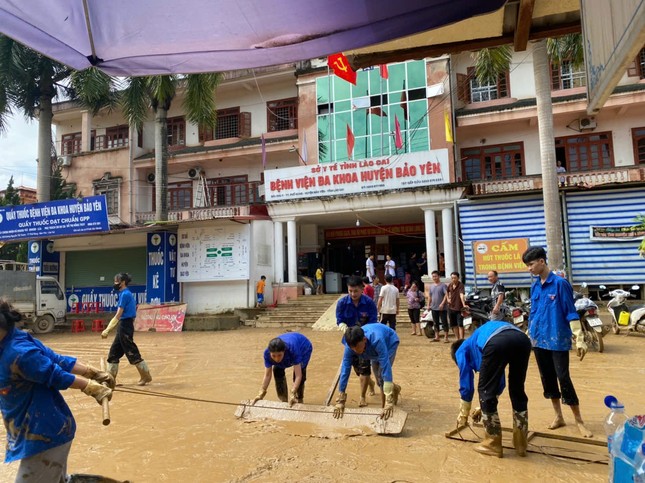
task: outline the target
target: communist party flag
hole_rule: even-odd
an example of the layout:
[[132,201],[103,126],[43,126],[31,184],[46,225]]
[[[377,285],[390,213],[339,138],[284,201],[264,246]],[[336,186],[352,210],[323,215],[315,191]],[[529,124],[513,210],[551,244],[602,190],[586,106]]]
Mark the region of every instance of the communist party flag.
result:
[[389,77],[388,68],[386,64],[382,64],[379,66],[380,72],[380,76],[384,79],[388,79]]
[[403,143],[400,125],[398,119],[398,118],[395,114],[395,146],[397,149],[401,149],[403,147]]
[[352,156],[355,142],[355,138],[351,129],[349,125],[347,125],[347,145],[348,159],[352,160]]
[[351,68],[347,59],[342,53],[339,53],[328,56],[328,66],[333,70],[335,75],[355,85],[356,85],[357,75],[355,71]]

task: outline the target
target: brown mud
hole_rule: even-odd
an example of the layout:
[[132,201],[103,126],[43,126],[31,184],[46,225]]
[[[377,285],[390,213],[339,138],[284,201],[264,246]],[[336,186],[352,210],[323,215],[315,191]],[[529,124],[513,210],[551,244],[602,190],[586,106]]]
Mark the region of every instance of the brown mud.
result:
[[[363,429],[337,431],[317,424],[271,421],[248,422],[234,418],[235,404],[256,395],[263,377],[262,353],[269,340],[281,332],[269,329],[243,329],[227,332],[137,333],[135,338],[155,380],[141,391],[163,392],[174,396],[232,403],[227,405],[122,392],[116,392],[110,405],[112,424],[103,427],[101,408],[89,397],[74,389],[63,392],[77,420],[78,429],[67,466],[70,473],[91,473],[134,482],[210,482],[293,481],[326,482],[349,481],[397,482],[445,481],[449,482],[532,481],[602,482],[607,480],[607,466],[569,460],[530,452],[527,458],[518,458],[512,450],[505,450],[503,460],[475,454],[473,444],[445,439],[444,433],[454,428],[459,406],[457,370],[449,356],[449,344],[431,342],[426,337],[410,336],[408,324],[402,324],[398,331],[401,341],[394,368],[394,380],[402,386],[399,406],[410,414],[401,436],[376,436]],[[642,394],[645,369],[645,337],[608,334],[604,354],[592,352],[581,362],[572,356],[571,371],[580,398],[583,417],[597,439],[604,439],[602,422],[606,414],[602,398],[612,393],[625,403],[627,414],[645,413]],[[322,404],[337,370],[342,352],[339,333],[302,330],[315,346],[309,369],[304,402]],[[105,357],[111,342],[94,333],[42,335],[41,340],[55,350],[98,366],[101,357]],[[538,371],[532,357],[527,378],[530,430],[544,431],[553,418],[550,402],[542,397]],[[137,388],[138,373],[123,359],[118,378],[124,389]],[[500,399],[500,416],[503,426],[511,426],[510,404],[506,390]],[[358,407],[358,379],[352,375],[348,392],[348,407]],[[565,407],[566,427],[557,430],[558,434],[579,436],[570,411]],[[0,482],[13,481],[19,463],[0,466]],[[266,399],[277,400],[272,382]],[[372,408],[381,401],[378,395],[368,399]]]

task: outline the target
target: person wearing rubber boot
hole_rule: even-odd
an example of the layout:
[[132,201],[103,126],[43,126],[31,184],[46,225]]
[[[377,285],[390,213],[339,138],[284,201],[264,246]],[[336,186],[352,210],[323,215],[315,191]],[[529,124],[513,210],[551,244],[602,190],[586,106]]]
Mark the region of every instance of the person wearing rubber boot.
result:
[[528,414],[527,410],[528,400],[524,387],[531,350],[530,340],[520,329],[506,322],[491,320],[474,331],[468,339],[455,341],[451,347],[451,355],[459,369],[461,403],[457,424],[458,429],[467,425],[474,392],[474,372],[479,372],[478,391],[481,410],[476,410],[473,415],[474,420],[480,413],[485,432],[484,442],[474,448],[480,454],[503,457],[501,424],[497,409],[499,396],[505,387],[505,370],[508,365],[508,380],[509,394],[513,410],[513,439],[515,450],[519,456],[526,456],[528,425]]
[[[290,407],[297,403],[303,403],[307,368],[313,349],[312,344],[306,336],[296,332],[289,332],[281,335],[271,340],[264,352],[265,375],[260,390],[257,395],[252,401],[252,405],[264,398],[273,374],[275,378],[276,391],[279,399],[283,402],[288,402]],[[288,392],[285,369],[293,366],[293,385],[290,393]]]
[[339,385],[339,393],[334,410],[334,417],[338,419],[343,417],[345,405],[347,397],[346,390],[354,356],[371,363],[371,367],[381,391],[381,401],[382,411],[380,416],[386,420],[392,415],[394,406],[398,403],[398,398],[401,389],[399,385],[393,383],[393,376],[392,369],[399,343],[399,339],[395,331],[382,324],[369,324],[362,327],[356,326],[348,328],[345,333],[343,343],[346,345],[341,366]]
[[[337,304],[336,313],[337,324],[340,330],[345,334],[347,327],[362,326],[369,324],[378,323],[378,312],[375,302],[369,297],[363,294],[364,288],[364,284],[361,276],[350,276],[347,282],[348,290],[348,294],[340,299]],[[374,388],[374,382],[371,376],[371,368],[369,360],[361,359],[355,354],[351,362],[355,372],[359,376],[361,391],[361,397],[359,403],[359,407],[367,407],[366,396],[369,387],[369,396],[375,395]]]
[[575,335],[577,354],[581,361],[586,354],[587,348],[578,314],[575,308],[572,287],[566,279],[553,273],[548,266],[544,247],[528,247],[521,257],[531,274],[537,278],[531,288],[531,304],[529,334],[542,383],[544,397],[551,400],[555,415],[555,419],[547,428],[553,430],[566,425],[562,412],[562,403],[569,405],[573,414],[579,431],[583,437],[589,438],[594,435],[587,429],[581,416],[578,397],[572,382],[569,371],[569,352],[572,346],[572,336]]
[[7,302],[0,301],[0,408],[6,429],[7,444],[5,454],[5,463],[20,460],[15,482],[21,483],[36,482],[56,482],[67,481],[67,461],[76,430],[75,420],[61,392],[69,388],[78,389],[101,404],[104,398],[111,398],[114,380],[110,374],[79,362],[75,357],[63,356],[56,353],[26,332],[16,328],[15,323],[22,320],[22,315],[11,307]]
[[148,384],[152,379],[147,363],[143,359],[136,344],[133,339],[134,335],[134,321],[136,317],[136,301],[134,296],[128,288],[131,278],[129,274],[122,272],[115,275],[113,288],[119,292],[117,312],[100,336],[105,339],[116,326],[117,330],[113,343],[110,348],[107,360],[108,364],[107,370],[116,380],[120,359],[125,355],[129,362],[137,368],[140,378],[138,385],[142,386]]

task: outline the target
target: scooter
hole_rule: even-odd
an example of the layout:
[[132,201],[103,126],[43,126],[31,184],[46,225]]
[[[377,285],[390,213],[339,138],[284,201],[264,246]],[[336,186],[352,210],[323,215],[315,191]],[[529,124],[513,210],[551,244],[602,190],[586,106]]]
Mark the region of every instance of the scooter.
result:
[[427,338],[431,338],[431,339],[435,337],[434,325],[433,321],[432,312],[429,308],[425,308],[423,312],[420,319],[420,326]]
[[[636,332],[645,333],[645,306],[642,305],[634,307],[630,307],[624,302],[628,297],[635,297],[630,292],[619,289],[607,293],[606,297],[613,297],[607,304],[607,308],[612,318],[612,329],[615,334],[619,334],[622,328],[632,332]],[[639,289],[639,285],[635,285],[630,288],[635,291]],[[601,284],[599,288],[603,290],[607,287]]]
[[598,306],[588,298],[578,292],[574,292],[574,304],[579,317],[581,328],[584,334],[584,338],[588,348],[596,350],[601,353],[604,351],[603,332],[603,321],[597,316]]
[[466,294],[465,300],[468,307],[462,308],[461,312],[464,328],[473,331],[490,320],[490,313],[494,302],[490,296],[484,296],[480,295],[480,289]]
[[523,331],[526,331],[528,324],[528,315],[530,311],[526,311],[524,304],[517,295],[516,289],[514,289],[505,292],[505,300],[510,316],[507,316],[508,321],[512,323]]

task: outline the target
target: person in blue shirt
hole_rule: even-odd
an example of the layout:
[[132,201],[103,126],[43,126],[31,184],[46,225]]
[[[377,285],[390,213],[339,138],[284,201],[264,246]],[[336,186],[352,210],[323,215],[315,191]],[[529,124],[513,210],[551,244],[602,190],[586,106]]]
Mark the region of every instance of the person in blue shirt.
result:
[[[281,335],[271,340],[264,352],[265,373],[261,388],[256,397],[252,401],[251,405],[264,398],[273,373],[275,377],[276,391],[279,399],[284,402],[289,402],[289,406],[293,406],[296,402],[303,403],[307,368],[313,349],[312,344],[308,338],[298,332],[289,332]],[[288,367],[293,367],[293,385],[290,393],[288,393],[285,371]]]
[[509,394],[513,410],[513,442],[518,456],[526,456],[528,425],[528,416],[527,409],[528,399],[524,388],[531,348],[530,340],[522,331],[513,325],[504,321],[495,321],[491,320],[480,327],[466,340],[462,339],[453,343],[451,347],[451,355],[459,369],[460,393],[461,397],[460,410],[457,422],[457,428],[467,425],[474,392],[474,373],[479,371],[478,390],[482,420],[485,431],[484,441],[474,448],[478,453],[503,457],[501,425],[497,409],[499,396],[505,387],[505,370],[508,365]]
[[[369,297],[363,294],[364,286],[363,279],[359,276],[350,276],[347,282],[348,290],[348,294],[339,300],[337,304],[336,313],[337,324],[340,330],[344,333],[348,327],[361,326],[378,322],[378,312],[375,302]],[[352,365],[360,380],[361,394],[359,403],[359,407],[367,406],[366,397],[367,391],[369,386],[370,392],[370,396],[374,396],[374,382],[371,377],[371,370],[369,361],[360,358],[356,356],[352,359]]]
[[134,321],[136,317],[136,298],[128,288],[131,278],[129,274],[122,272],[115,275],[113,288],[119,292],[117,312],[101,335],[105,340],[113,328],[117,326],[117,331],[113,342],[110,348],[107,360],[108,364],[107,370],[116,379],[118,372],[120,359],[125,355],[129,362],[137,368],[140,378],[138,385],[142,386],[153,381],[147,364],[143,359],[137,346],[133,339],[134,335]]
[[556,429],[566,425],[563,417],[561,402],[570,406],[579,430],[583,437],[592,437],[593,435],[585,426],[580,412],[579,401],[569,373],[569,351],[572,345],[572,334],[576,337],[577,356],[582,360],[587,350],[578,315],[575,308],[572,288],[567,280],[553,273],[547,264],[546,253],[543,247],[529,247],[523,254],[522,259],[531,274],[538,277],[531,289],[531,305],[529,333],[542,382],[544,397],[550,399],[555,413],[555,419],[547,428]]
[[346,330],[343,341],[345,348],[341,366],[339,385],[339,393],[334,410],[334,418],[342,418],[347,397],[346,390],[354,357],[361,359],[370,363],[378,384],[381,389],[381,403],[382,411],[380,416],[384,419],[388,419],[393,414],[393,406],[397,404],[399,394],[401,389],[399,385],[393,383],[393,376],[392,369],[399,343],[399,339],[395,331],[382,324],[369,324],[362,327],[356,326],[350,327]]
[[7,441],[5,455],[5,463],[20,460],[16,482],[66,482],[67,472],[67,460],[76,428],[75,420],[60,391],[70,388],[79,389],[101,403],[105,397],[111,398],[114,380],[109,374],[79,362],[73,357],[59,355],[26,332],[15,328],[15,323],[21,320],[21,314],[11,308],[7,302],[0,301],[0,409],[6,430]]

